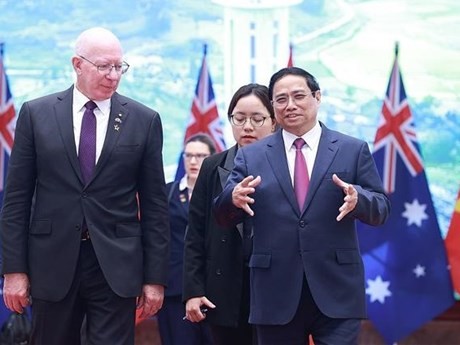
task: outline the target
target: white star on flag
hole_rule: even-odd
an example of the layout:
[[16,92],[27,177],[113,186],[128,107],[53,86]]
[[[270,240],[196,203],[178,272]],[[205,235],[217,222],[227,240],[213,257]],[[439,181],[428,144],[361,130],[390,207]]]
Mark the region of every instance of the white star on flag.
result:
[[417,278],[424,276],[425,276],[425,267],[420,265],[421,264],[417,264],[417,265],[413,271]]
[[377,276],[375,280],[367,279],[368,287],[366,290],[366,295],[367,293],[370,297],[370,301],[371,303],[377,301],[379,301],[382,305],[385,301],[385,298],[390,296],[392,295],[391,290],[390,292],[388,288],[391,282],[387,281],[383,281],[380,275],[378,276]]
[[422,221],[428,219],[428,217],[426,213],[425,212],[426,208],[426,204],[420,204],[417,199],[414,199],[412,203],[404,203],[404,205],[406,209],[402,214],[403,217],[407,218],[407,226],[410,226],[411,224],[415,224],[419,227],[421,227],[422,223]]

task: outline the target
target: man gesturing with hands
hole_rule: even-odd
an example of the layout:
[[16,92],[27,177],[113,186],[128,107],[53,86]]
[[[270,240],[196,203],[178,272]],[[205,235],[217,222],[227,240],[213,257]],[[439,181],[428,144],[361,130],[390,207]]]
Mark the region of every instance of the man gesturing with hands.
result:
[[283,344],[302,345],[307,343],[310,334],[317,344],[357,344],[361,318],[366,318],[364,272],[355,226],[356,220],[377,226],[383,224],[389,216],[390,205],[366,142],[329,129],[316,118],[321,101],[321,91],[315,78],[305,70],[294,67],[280,69],[271,77],[269,89],[277,120],[282,130],[260,141],[239,150],[235,158],[235,165],[223,191],[215,201],[214,210],[217,222],[229,226],[250,217],[253,224],[253,249],[249,260],[250,276],[250,311],[249,322],[255,325],[259,344]]

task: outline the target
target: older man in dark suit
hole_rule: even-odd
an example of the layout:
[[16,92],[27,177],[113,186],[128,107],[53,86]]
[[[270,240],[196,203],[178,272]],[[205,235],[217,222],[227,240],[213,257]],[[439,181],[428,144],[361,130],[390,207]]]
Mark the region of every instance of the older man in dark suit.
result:
[[32,302],[32,344],[80,345],[80,331],[82,320],[86,316],[86,334],[88,342],[94,344],[133,344],[136,301],[146,315],[154,314],[161,308],[167,274],[169,242],[169,227],[162,157],[162,126],[158,113],[135,101],[116,93],[122,75],[130,67],[124,60],[121,45],[114,33],[102,28],[92,28],[81,33],[76,42],[72,64],[76,74],[76,84],[67,90],[24,103],[20,111],[16,129],[15,142],[10,161],[1,220],[1,229],[4,283],[4,300],[9,309],[19,312]]
[[271,136],[239,150],[235,159],[235,166],[222,193],[216,201],[216,219],[222,224],[229,226],[242,221],[248,214],[252,216],[254,233],[252,254],[249,263],[251,274],[251,305],[249,322],[256,325],[259,345],[280,344],[306,345],[310,333],[317,344],[348,345],[357,344],[360,320],[366,316],[363,265],[360,254],[355,226],[356,219],[374,225],[380,225],[387,219],[390,207],[370,152],[367,143],[329,129],[316,118],[321,100],[321,92],[315,77],[302,69],[293,67],[280,70],[272,76],[269,87],[276,118],[282,129]]

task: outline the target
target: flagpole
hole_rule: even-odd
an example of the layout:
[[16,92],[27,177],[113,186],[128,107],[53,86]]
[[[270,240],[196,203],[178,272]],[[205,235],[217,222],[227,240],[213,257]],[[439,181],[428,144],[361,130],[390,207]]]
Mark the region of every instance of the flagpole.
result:
[[294,66],[293,59],[293,45],[291,42],[289,45],[289,55],[288,60],[287,67],[292,67]]

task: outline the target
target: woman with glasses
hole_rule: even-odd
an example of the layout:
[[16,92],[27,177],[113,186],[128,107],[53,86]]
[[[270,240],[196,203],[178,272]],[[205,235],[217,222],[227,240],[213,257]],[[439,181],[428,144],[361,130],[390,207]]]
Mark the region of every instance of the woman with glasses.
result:
[[205,345],[212,344],[208,327],[206,323],[195,324],[183,319],[184,315],[184,307],[181,296],[182,290],[183,260],[184,238],[188,221],[189,200],[193,192],[200,169],[204,159],[216,152],[214,142],[207,134],[198,134],[189,138],[185,143],[183,155],[185,175],[180,181],[171,182],[166,185],[168,195],[171,236],[168,285],[165,291],[165,297],[163,307],[157,314],[162,345]]
[[184,280],[183,299],[186,303],[186,318],[194,323],[206,319],[210,326],[214,345],[255,344],[256,339],[252,327],[248,322],[249,312],[249,277],[248,260],[252,245],[251,224],[240,224],[232,228],[225,228],[217,225],[212,213],[212,204],[215,197],[220,193],[234,164],[233,162],[237,149],[262,139],[275,131],[276,126],[273,109],[270,100],[267,87],[259,84],[247,84],[236,91],[229,104],[228,115],[236,145],[229,149],[205,160],[196,183],[189,211],[189,227],[185,238],[184,261]]

